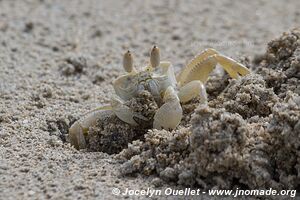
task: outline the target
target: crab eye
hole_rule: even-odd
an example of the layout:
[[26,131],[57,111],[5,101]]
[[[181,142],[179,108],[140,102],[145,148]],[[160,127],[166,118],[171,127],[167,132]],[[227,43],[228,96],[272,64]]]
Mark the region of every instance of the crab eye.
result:
[[124,54],[123,59],[123,66],[125,70],[125,71],[129,73],[133,71],[133,57],[130,51],[129,50]]
[[150,53],[150,62],[152,67],[155,68],[158,66],[159,66],[160,62],[160,51],[158,47],[157,46],[153,46],[153,47]]

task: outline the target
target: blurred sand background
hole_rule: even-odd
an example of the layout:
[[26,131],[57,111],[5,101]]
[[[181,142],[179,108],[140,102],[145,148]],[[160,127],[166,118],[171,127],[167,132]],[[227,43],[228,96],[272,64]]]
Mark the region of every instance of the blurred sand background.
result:
[[[0,199],[121,199],[127,197],[122,196],[118,197],[111,195],[112,187],[136,189],[144,189],[151,186],[150,178],[139,177],[127,178],[119,177],[117,169],[119,165],[114,157],[100,152],[90,153],[80,152],[61,140],[60,134],[65,128],[61,123],[65,118],[71,121],[92,108],[107,103],[112,92],[112,80],[122,73],[121,60],[123,52],[128,49],[134,51],[136,64],[144,64],[148,58],[150,48],[154,43],[160,47],[163,59],[172,61],[177,70],[197,53],[208,47],[212,47],[237,60],[250,59],[264,52],[267,42],[284,32],[300,24],[300,0],[276,1],[259,0],[249,1],[235,1],[227,0],[211,2],[207,0],[195,1],[161,1],[155,0],[135,1],[59,0],[31,0],[17,1],[0,0]],[[62,63],[71,56],[84,56],[88,61],[84,69],[73,71]],[[68,71],[69,76],[63,75],[62,70]],[[170,200],[178,197],[169,197]]]

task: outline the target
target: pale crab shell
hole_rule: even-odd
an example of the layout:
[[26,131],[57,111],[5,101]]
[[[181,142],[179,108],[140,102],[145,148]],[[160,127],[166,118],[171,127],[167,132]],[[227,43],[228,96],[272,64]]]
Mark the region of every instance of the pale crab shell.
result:
[[149,91],[153,96],[160,95],[170,86],[176,88],[176,79],[173,67],[170,62],[162,61],[159,66],[155,69],[149,66],[146,66],[144,71],[140,72],[136,73],[137,72],[130,73],[119,77],[113,82],[113,86],[116,93],[120,98],[126,101],[137,95],[141,91],[145,89],[144,86],[146,85]]

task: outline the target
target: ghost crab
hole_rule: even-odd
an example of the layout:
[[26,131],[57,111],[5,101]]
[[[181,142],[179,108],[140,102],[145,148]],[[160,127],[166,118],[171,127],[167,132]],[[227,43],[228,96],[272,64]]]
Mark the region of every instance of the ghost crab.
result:
[[143,69],[138,71],[133,64],[133,57],[130,51],[125,52],[123,59],[123,64],[126,74],[118,77],[113,83],[113,85],[116,95],[112,97],[110,105],[98,108],[86,114],[79,120],[74,123],[69,130],[70,142],[78,149],[85,148],[86,144],[85,140],[89,127],[95,124],[97,120],[101,118],[105,110],[110,110],[121,120],[133,126],[137,126],[138,124],[135,119],[143,119],[146,118],[139,113],[134,112],[123,103],[133,98],[140,92],[146,90],[150,92],[159,106],[154,116],[153,123],[153,128],[158,129],[175,129],[180,123],[182,116],[182,111],[181,104],[189,101],[195,97],[200,95],[201,103],[207,103],[207,97],[206,90],[204,85],[208,79],[210,74],[215,68],[217,64],[221,65],[231,78],[237,79],[239,76],[243,76],[251,72],[245,66],[230,58],[223,55],[212,49],[206,49],[189,62],[179,74],[175,77],[174,69],[171,63],[166,61],[160,61],[160,51],[158,47],[154,46],[150,53],[150,63]]

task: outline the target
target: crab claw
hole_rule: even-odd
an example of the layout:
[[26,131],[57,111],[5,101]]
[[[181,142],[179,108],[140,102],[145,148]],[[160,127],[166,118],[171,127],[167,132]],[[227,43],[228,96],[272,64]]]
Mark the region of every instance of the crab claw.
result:
[[133,57],[130,51],[129,50],[124,54],[123,59],[123,66],[126,72],[131,73],[133,70],[134,72],[133,61]]
[[152,50],[151,48],[150,57],[150,62],[152,67],[155,68],[159,66],[160,62],[160,51],[158,47],[157,46],[153,46]]
[[133,111],[132,110],[131,108],[124,104],[124,103],[121,99],[116,96],[113,96],[111,99],[111,104],[112,110],[116,116],[124,122],[125,122],[133,126],[138,126],[138,125],[134,119],[135,117],[143,120],[147,121],[147,118]]
[[175,129],[179,124],[182,118],[182,114],[183,114],[182,108],[180,104],[180,101],[175,91],[172,86],[169,86],[165,92],[163,98],[164,104],[159,108],[154,116],[153,128],[158,129],[162,129],[162,128],[167,130],[170,129]]

